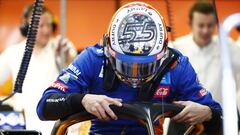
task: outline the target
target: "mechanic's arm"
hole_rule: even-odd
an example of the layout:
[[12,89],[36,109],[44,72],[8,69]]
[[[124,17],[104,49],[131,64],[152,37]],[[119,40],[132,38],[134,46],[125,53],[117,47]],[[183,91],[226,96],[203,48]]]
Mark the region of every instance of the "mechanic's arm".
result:
[[213,129],[217,127],[221,126],[221,121],[222,111],[221,107],[217,102],[213,100],[211,94],[200,84],[198,80],[197,75],[194,70],[190,63],[186,57],[180,57],[178,61],[179,61],[179,63],[175,69],[174,74],[178,77],[174,80],[176,89],[177,97],[178,101],[174,102],[174,103],[185,106],[185,108],[178,114],[174,117],[172,119],[177,122],[186,123],[192,125],[198,124],[200,123],[204,123],[205,127],[205,128],[209,128]]
[[41,99],[38,104],[37,109],[38,116],[42,120],[56,120],[81,111],[85,110],[102,120],[106,120],[110,119],[108,115],[113,119],[117,119],[116,115],[113,112],[109,107],[110,104],[121,106],[121,100],[112,98],[102,95],[87,94],[91,85],[91,81],[93,77],[93,73],[89,72],[92,71],[97,72],[93,65],[91,65],[91,59],[89,55],[87,49],[81,53],[67,69],[61,73],[57,79],[44,93]]
[[[56,60],[56,64],[59,71],[61,71],[61,68],[66,68],[74,59],[77,55],[77,53],[76,48],[75,48],[73,43],[68,39],[64,37],[63,37],[60,35],[58,35],[54,40],[55,56]],[[64,59],[63,57],[64,55]],[[61,67],[62,66],[64,67]]]

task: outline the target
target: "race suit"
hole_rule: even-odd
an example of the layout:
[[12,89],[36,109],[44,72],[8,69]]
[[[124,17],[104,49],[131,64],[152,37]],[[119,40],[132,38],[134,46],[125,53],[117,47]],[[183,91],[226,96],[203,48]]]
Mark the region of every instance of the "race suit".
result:
[[[104,58],[103,47],[98,44],[94,46],[88,47],[82,52],[77,57],[69,66],[67,69],[63,70],[57,79],[44,93],[38,105],[37,110],[38,115],[41,120],[55,120],[78,112],[84,109],[81,101],[85,94],[92,94],[105,95],[114,98],[121,98],[125,102],[138,100],[137,93],[137,88],[133,88],[127,85],[123,82],[119,82],[115,90],[109,91],[103,89],[103,72]],[[221,106],[213,100],[211,95],[198,81],[196,73],[189,62],[187,57],[183,56],[180,52],[176,52],[180,55],[177,61],[177,65],[164,75],[155,93],[150,102],[160,102],[171,103],[176,100],[183,101],[193,101],[210,107],[212,111],[212,120],[205,124],[212,125],[219,119],[221,115]],[[92,120],[92,126],[91,124],[90,134],[116,135],[120,135],[124,129],[125,134],[147,135],[147,131],[144,127],[135,121],[123,119],[111,120],[105,122],[95,119],[97,120]]]

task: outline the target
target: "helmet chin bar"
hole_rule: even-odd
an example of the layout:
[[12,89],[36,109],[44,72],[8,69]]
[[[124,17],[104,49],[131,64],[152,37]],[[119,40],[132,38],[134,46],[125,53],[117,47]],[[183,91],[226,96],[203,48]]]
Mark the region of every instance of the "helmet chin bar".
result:
[[145,83],[149,82],[154,76],[154,75],[144,78],[131,78],[125,77],[122,75],[120,75],[116,70],[115,73],[119,80],[120,80],[126,84],[134,88],[139,88]]
[[[123,107],[119,107],[112,105],[110,105],[110,107],[118,117],[119,118],[125,118],[135,120],[137,121],[146,127],[148,132],[148,135],[155,135],[153,124],[155,122],[160,118],[164,116],[165,117],[171,117],[182,111],[182,109],[185,107],[172,104],[157,103],[147,102],[131,102],[127,103],[123,103]],[[80,122],[95,119],[97,118],[93,115],[84,110],[83,111],[72,115],[61,119],[56,122],[53,129],[51,133],[51,135],[63,135],[67,132],[67,128],[72,125]]]

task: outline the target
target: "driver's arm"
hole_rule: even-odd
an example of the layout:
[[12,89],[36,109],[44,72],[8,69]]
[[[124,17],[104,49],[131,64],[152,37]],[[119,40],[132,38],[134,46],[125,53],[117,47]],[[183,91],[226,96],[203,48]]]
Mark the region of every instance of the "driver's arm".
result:
[[181,56],[178,61],[178,65],[172,71],[174,78],[173,82],[175,90],[176,98],[179,102],[174,102],[177,104],[185,105],[186,106],[184,110],[174,117],[173,119],[179,122],[182,122],[190,124],[204,123],[207,130],[210,130],[215,128],[221,126],[221,122],[222,110],[220,104],[213,100],[213,99],[210,92],[209,92],[204,88],[202,84],[199,83],[197,76],[187,57]]
[[[91,88],[90,86],[94,85],[94,81],[96,74],[100,74],[101,67],[97,66],[96,59],[95,55],[91,55],[91,50],[85,49],[73,62],[66,70],[61,73],[57,79],[44,93],[41,99],[38,104],[37,109],[38,116],[42,120],[56,120],[81,111],[85,110],[97,117],[101,120],[107,120],[111,118],[113,119],[117,119],[117,117],[109,107],[110,104],[115,104],[113,105],[121,106],[121,99],[112,98],[102,95],[88,94]],[[102,60],[99,61],[102,65]]]
[[89,58],[87,50],[85,50],[79,55],[77,57],[68,67],[67,69],[62,71],[62,72],[58,77],[56,81],[48,88],[44,92],[42,97],[38,104],[37,108],[37,112],[40,119],[43,120],[55,120],[66,116],[84,109],[83,105],[80,103],[87,92],[90,85],[90,80],[92,75],[90,71],[86,72],[87,69],[91,69],[89,61]]

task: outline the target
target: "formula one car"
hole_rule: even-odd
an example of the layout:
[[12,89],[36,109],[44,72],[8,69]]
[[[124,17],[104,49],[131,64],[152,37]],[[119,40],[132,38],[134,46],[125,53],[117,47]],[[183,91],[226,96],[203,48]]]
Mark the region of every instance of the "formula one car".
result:
[[[156,134],[153,127],[153,123],[162,117],[171,117],[175,115],[181,111],[184,107],[183,106],[179,106],[172,104],[168,104],[144,102],[133,102],[131,103],[124,103],[122,107],[112,106],[110,104],[110,107],[116,114],[119,118],[125,118],[135,120],[139,122],[144,125],[147,129],[148,133],[148,135],[156,135]],[[67,129],[68,127],[77,123],[93,119],[96,119],[96,117],[92,115],[85,111],[84,111],[61,119],[56,122],[53,128],[51,135],[64,135],[67,133]],[[41,135],[41,133],[36,131],[18,130],[2,130],[1,132],[0,130],[0,134],[7,135]],[[189,133],[187,134],[193,133],[188,131]]]

